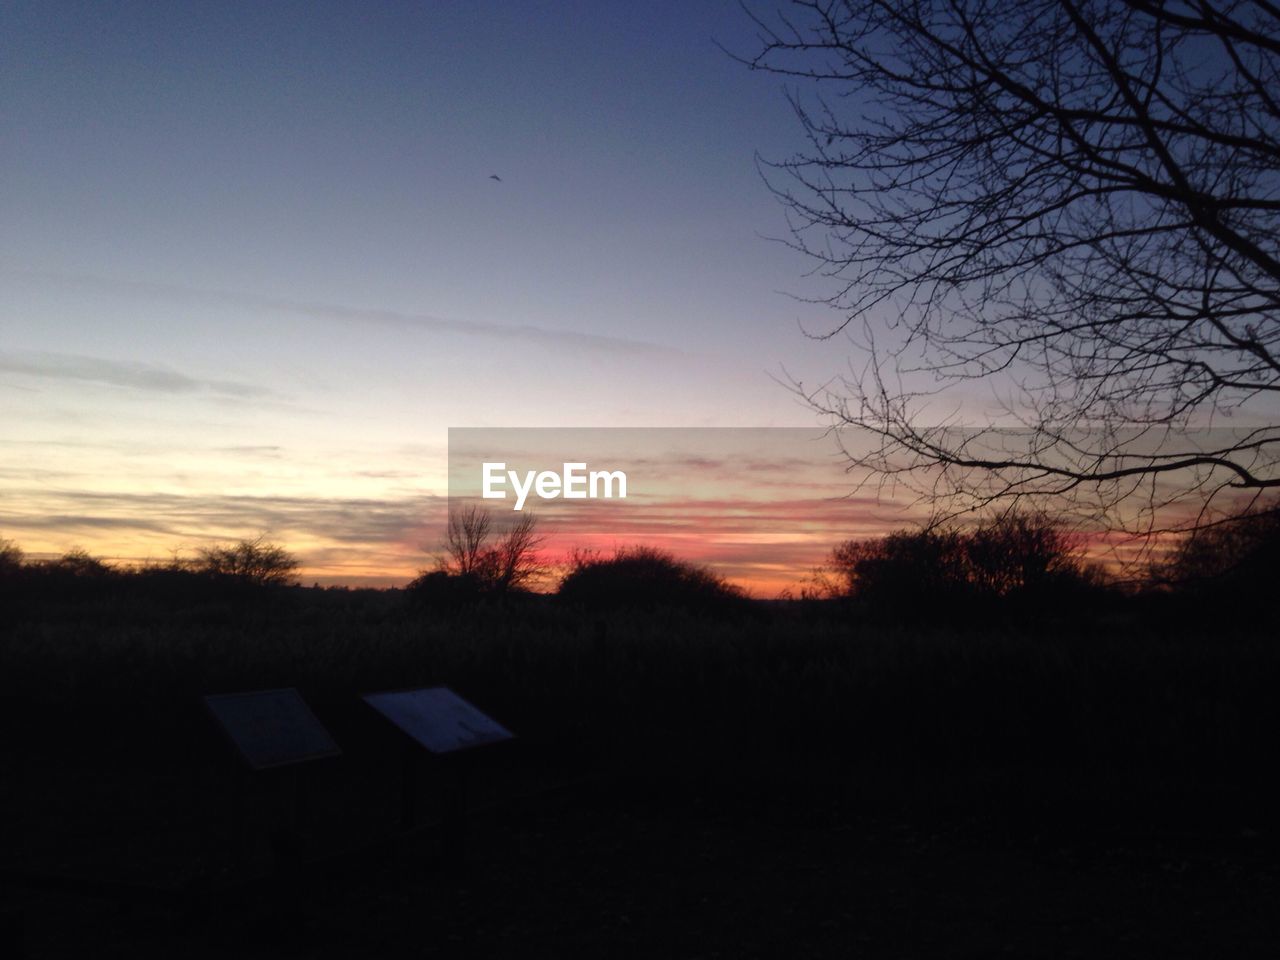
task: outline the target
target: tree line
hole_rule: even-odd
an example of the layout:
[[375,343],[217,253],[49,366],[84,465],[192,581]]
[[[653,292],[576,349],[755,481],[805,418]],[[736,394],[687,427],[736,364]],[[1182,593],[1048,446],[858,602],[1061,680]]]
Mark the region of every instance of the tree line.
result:
[[[850,539],[837,544],[797,594],[800,600],[842,602],[875,617],[913,621],[942,610],[952,617],[982,617],[996,609],[1061,610],[1107,593],[1162,593],[1264,607],[1280,563],[1280,513],[1265,508],[1205,526],[1177,540],[1164,555],[1149,564],[1140,580],[1120,583],[1088,555],[1087,542],[1045,513],[1005,512],[974,525],[902,529],[881,537]],[[544,552],[545,541],[532,514],[525,514],[506,529],[497,529],[489,512],[470,505],[453,511],[434,567],[422,571],[405,589],[412,604],[421,609],[450,609],[550,590],[565,602],[585,608],[678,608],[725,612],[744,608],[748,594],[713,571],[657,548],[640,545],[620,547],[610,554],[578,549],[557,565]],[[181,591],[204,585],[244,593],[298,585],[300,560],[280,545],[260,537],[202,547],[191,557],[132,567],[115,567],[77,548],[53,560],[29,560],[14,541],[0,539],[0,583],[27,590],[84,588],[129,579],[162,591]]]

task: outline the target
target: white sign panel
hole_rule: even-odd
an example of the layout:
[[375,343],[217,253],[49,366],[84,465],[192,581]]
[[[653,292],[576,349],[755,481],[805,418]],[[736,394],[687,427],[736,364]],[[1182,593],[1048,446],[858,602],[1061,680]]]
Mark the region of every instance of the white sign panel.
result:
[[437,755],[513,739],[513,734],[446,687],[369,694],[362,699],[427,750]]
[[205,696],[204,702],[250,768],[258,770],[340,755],[340,750],[294,687],[234,694]]

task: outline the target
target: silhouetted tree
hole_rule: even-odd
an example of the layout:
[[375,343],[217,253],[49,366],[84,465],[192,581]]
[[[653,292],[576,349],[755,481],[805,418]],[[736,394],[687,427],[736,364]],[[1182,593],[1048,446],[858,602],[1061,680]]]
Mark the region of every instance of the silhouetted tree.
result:
[[[1198,428],[1247,403],[1280,394],[1280,8],[1266,1],[1037,0],[1000,4],[970,0],[795,0],[782,18],[757,17],[765,37],[748,63],[814,89],[790,95],[808,147],[789,159],[764,164],[765,178],[789,211],[792,246],[812,258],[832,285],[814,297],[838,310],[841,319],[816,337],[847,333],[866,351],[866,366],[818,390],[793,383],[812,406],[855,435],[845,448],[855,464],[906,483],[945,512],[1036,495],[1069,497],[1094,512],[1140,496],[1144,507],[1191,495],[1210,499],[1228,487],[1259,491],[1279,485],[1280,428],[1273,423],[1204,435]],[[978,381],[1002,392],[1015,434],[967,428],[952,414]],[[1129,512],[1108,518],[1150,531],[1153,514]]]
[[489,575],[493,584],[501,591],[523,588],[540,578],[545,571],[545,565],[541,562],[538,552],[544,538],[537,534],[535,517],[528,513],[524,513],[502,534],[490,554]]
[[[527,589],[545,574],[546,568],[538,553],[545,539],[538,534],[535,515],[523,512],[501,534],[495,531],[491,513],[477,505],[469,504],[450,511],[443,552],[435,571],[424,571],[409,587],[424,600],[436,599],[453,605],[469,597]],[[452,578],[454,582],[448,582],[441,577]]]
[[281,546],[270,542],[261,536],[251,540],[241,540],[233,544],[201,547],[191,567],[196,573],[221,580],[255,586],[277,586],[292,585],[297,582],[298,560]]
[[445,557],[442,567],[448,573],[459,576],[480,575],[481,569],[488,561],[487,555],[490,550],[491,516],[489,512],[475,505],[469,505],[450,510],[446,532]]

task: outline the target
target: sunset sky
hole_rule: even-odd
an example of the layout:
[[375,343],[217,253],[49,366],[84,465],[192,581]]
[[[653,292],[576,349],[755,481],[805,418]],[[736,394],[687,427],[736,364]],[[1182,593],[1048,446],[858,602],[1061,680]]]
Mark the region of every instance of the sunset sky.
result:
[[814,342],[800,332],[832,323],[830,311],[787,295],[807,292],[804,261],[770,238],[786,233],[785,213],[761,183],[754,154],[781,157],[802,146],[780,80],[744,69],[719,48],[752,51],[756,29],[734,0],[698,3],[174,4],[9,3],[0,15],[0,289],[0,533],[39,558],[77,546],[118,561],[158,560],[215,540],[267,534],[300,554],[308,581],[400,583],[429,561],[423,548],[437,542],[449,427],[547,426],[812,427],[816,419],[775,379],[786,371],[814,383],[859,362],[848,341]]

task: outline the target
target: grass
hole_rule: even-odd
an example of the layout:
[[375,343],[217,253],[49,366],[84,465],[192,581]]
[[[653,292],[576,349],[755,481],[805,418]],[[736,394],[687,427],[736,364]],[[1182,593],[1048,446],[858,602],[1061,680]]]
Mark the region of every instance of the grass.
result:
[[[27,604],[0,632],[0,697],[11,734],[0,751],[0,818],[9,831],[0,884],[36,930],[33,956],[91,952],[107,942],[138,956],[201,941],[209,955],[345,955],[375,940],[389,956],[418,941],[424,924],[470,955],[751,955],[752,943],[794,944],[805,955],[844,955],[856,934],[874,955],[946,955],[952,941],[980,954],[1012,944],[1043,953],[1045,931],[1059,925],[1078,956],[1094,955],[1120,937],[1143,936],[1157,955],[1202,954],[1219,940],[1171,921],[1212,900],[1246,954],[1278,934],[1256,911],[1278,888],[1277,794],[1269,762],[1279,718],[1280,645],[1263,632],[1141,627],[1137,617],[1041,625],[899,627],[855,621],[836,605],[760,604],[729,617],[680,612],[590,614],[541,598],[446,613],[416,611],[399,592],[300,589],[235,597],[187,597],[174,602],[101,592]],[[246,862],[233,855],[234,770],[198,699],[203,694],[296,685],[344,749],[344,758],[304,770],[316,841],[341,847],[395,834],[401,772],[398,740],[357,698],[368,691],[440,684],[451,686],[518,734],[514,749],[478,757],[473,800],[491,805],[477,830],[474,865],[466,876],[422,876],[412,852],[406,870],[381,860],[305,885],[306,894],[245,893],[246,903],[141,907],[136,919],[101,905],[120,884],[179,885],[271,860],[264,841]],[[257,779],[252,787],[259,840],[270,834],[289,798],[288,774]],[[1012,931],[974,922],[992,896],[1016,907]],[[73,877],[68,886],[32,886],[30,876]],[[94,877],[116,885],[109,895],[84,886]]]
[[361,692],[424,685],[452,685],[533,742],[598,764],[655,762],[704,766],[947,768],[1051,766],[1085,769],[1146,767],[1251,777],[1280,719],[1275,683],[1280,674],[1280,646],[1260,634],[1156,633],[1134,627],[1031,629],[896,628],[852,623],[833,608],[807,617],[779,606],[727,620],[661,610],[640,616],[584,614],[543,599],[435,616],[414,614],[395,592],[298,590],[264,604],[196,607],[171,616],[133,616],[107,604],[13,624],[0,648],[0,691],[13,718],[44,716],[53,724],[93,725],[96,737],[138,736],[139,726],[161,727],[147,736],[190,735],[182,723],[203,693],[297,685],[320,712],[343,716]]

